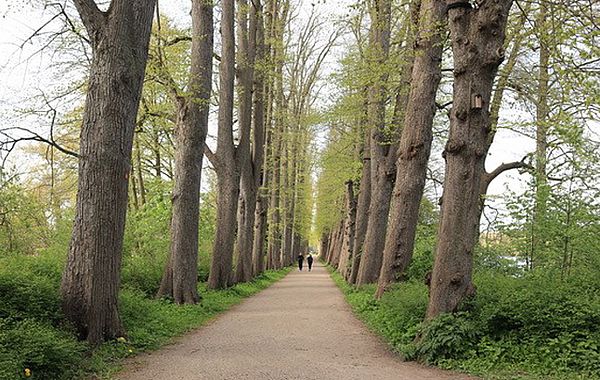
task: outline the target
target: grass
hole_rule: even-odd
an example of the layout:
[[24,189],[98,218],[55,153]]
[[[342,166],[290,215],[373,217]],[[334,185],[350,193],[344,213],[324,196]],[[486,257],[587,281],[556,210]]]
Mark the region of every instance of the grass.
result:
[[87,378],[98,379],[107,379],[121,368],[123,359],[147,351],[155,350],[173,341],[173,339],[201,326],[246,298],[264,289],[285,276],[292,268],[287,268],[277,271],[267,271],[250,282],[238,284],[228,289],[215,291],[206,289],[206,283],[200,283],[198,288],[203,300],[195,305],[176,305],[168,300],[150,298],[146,291],[125,282],[120,295],[120,313],[128,336],[109,342],[92,351],[85,342],[78,341],[72,329],[66,323],[60,310],[59,285],[64,256],[43,254],[39,256],[18,256],[0,258],[0,379],[43,379],[62,380]]
[[[397,283],[379,300],[374,299],[375,285],[356,287],[349,285],[339,273],[328,267],[334,281],[342,291],[355,314],[375,333],[380,336],[404,359],[417,360],[446,369],[455,370],[479,376],[484,379],[495,380],[584,380],[600,379],[600,295],[577,283],[559,283],[549,278],[516,278],[481,272],[474,278],[479,293],[459,313],[442,315],[428,324],[422,323],[428,302],[426,285],[418,282]],[[417,345],[415,338],[418,334],[422,337]]]

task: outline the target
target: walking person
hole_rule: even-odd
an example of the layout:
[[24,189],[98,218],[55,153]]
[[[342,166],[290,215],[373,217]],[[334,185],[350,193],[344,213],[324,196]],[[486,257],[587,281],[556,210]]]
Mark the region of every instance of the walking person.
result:
[[302,271],[303,267],[304,256],[301,254],[299,254],[297,259],[298,261],[298,266],[300,271]]
[[308,270],[311,271],[313,262],[313,258],[311,254],[309,254],[307,258]]

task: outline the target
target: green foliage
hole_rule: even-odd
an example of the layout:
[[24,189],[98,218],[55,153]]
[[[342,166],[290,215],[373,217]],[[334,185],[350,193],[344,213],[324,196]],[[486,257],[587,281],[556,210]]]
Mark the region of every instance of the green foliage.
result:
[[14,259],[12,263],[3,262],[3,264],[12,270],[0,270],[0,318],[10,318],[19,321],[30,318],[34,318],[55,324],[61,319],[59,296],[55,279],[38,274],[31,270],[33,268],[21,269]]
[[488,270],[478,273],[475,279],[478,295],[463,307],[464,312],[442,315],[427,323],[422,323],[427,305],[427,288],[423,284],[411,281],[394,285],[379,301],[374,300],[374,286],[355,288],[347,284],[336,272],[333,277],[357,315],[374,331],[386,339],[393,348],[409,359],[417,359],[446,368],[460,370],[495,379],[598,379],[600,372],[600,289],[587,281],[585,277],[561,281],[554,277],[533,275],[515,277]]
[[362,165],[355,153],[358,136],[354,133],[348,133],[332,130],[329,136],[329,143],[323,152],[320,164],[321,171],[316,186],[317,190],[316,201],[316,206],[317,210],[315,231],[318,237],[322,233],[331,231],[343,215],[344,209],[345,183],[352,179],[356,184],[360,177],[360,173]]
[[8,254],[15,251],[28,254],[32,254],[48,240],[48,233],[49,226],[40,200],[31,192],[25,191],[24,187],[18,183],[18,178],[14,176],[7,178],[6,174],[0,169],[0,256]]
[[199,291],[202,296],[201,302],[196,305],[178,306],[166,300],[157,300],[140,288],[140,284],[152,284],[154,274],[145,270],[151,265],[152,257],[128,261],[131,270],[141,273],[130,282],[124,282],[120,297],[120,309],[122,319],[128,333],[126,340],[109,342],[92,352],[85,343],[78,342],[74,333],[65,324],[60,307],[59,288],[61,274],[66,254],[66,246],[58,253],[49,248],[36,256],[13,256],[0,258],[0,379],[25,379],[24,370],[31,369],[33,379],[72,379],[91,374],[103,376],[114,371],[120,359],[145,350],[155,349],[168,342],[174,337],[199,326],[243,299],[265,288],[288,273],[289,268],[279,271],[267,271],[252,282],[239,284],[227,290],[209,291],[203,282],[199,286]]
[[469,317],[469,313],[457,313],[453,314],[443,314],[428,323],[425,323],[420,330],[416,345],[415,356],[429,364],[439,363],[445,359],[458,359],[462,358],[466,355],[473,352],[480,333],[477,326]]
[[[123,262],[122,277],[122,284],[129,288],[140,290],[150,297],[155,295],[158,290],[169,251],[170,238],[171,202],[170,194],[172,183],[161,180],[155,180],[147,182],[147,187],[151,192],[145,204],[137,210],[133,210],[128,215]],[[210,253],[214,237],[216,208],[215,210],[215,192],[211,190],[201,194],[201,199],[199,229],[199,252],[198,273],[199,281],[205,281],[208,277],[208,273],[210,262]]]
[[80,366],[86,346],[80,342],[70,333],[34,319],[27,319],[16,322],[9,319],[0,319],[0,379],[25,379],[25,369],[31,370],[31,379],[71,379],[79,377],[81,370]]

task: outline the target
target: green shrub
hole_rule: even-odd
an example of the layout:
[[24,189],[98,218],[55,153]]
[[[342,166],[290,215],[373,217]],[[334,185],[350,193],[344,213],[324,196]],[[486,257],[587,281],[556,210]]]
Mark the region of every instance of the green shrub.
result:
[[420,332],[420,338],[417,344],[416,355],[428,364],[437,364],[445,359],[460,359],[472,354],[476,344],[481,334],[478,330],[477,326],[470,318],[469,313],[461,312],[463,313],[443,314],[432,320],[424,324]]
[[[62,319],[58,289],[58,285],[54,279],[37,274],[33,271],[29,271],[23,268],[16,268],[12,265],[7,265],[0,273],[0,318],[10,318],[16,320],[22,320],[30,318],[47,321],[49,323],[56,324]],[[6,264],[5,260],[2,264]]]
[[11,322],[0,319],[0,379],[14,379],[25,378],[24,369],[29,369],[32,375],[29,379],[74,379],[80,371],[80,365],[86,345],[77,341],[72,334],[58,329],[45,323],[27,319],[16,322]]
[[574,278],[564,281],[548,276],[532,275],[517,277],[484,270],[475,276],[477,295],[462,307],[463,312],[442,315],[426,324],[422,324],[427,304],[427,288],[421,282],[411,281],[395,285],[378,301],[374,299],[374,285],[353,288],[336,272],[331,275],[342,290],[356,314],[371,328],[407,359],[418,359],[446,368],[456,369],[495,379],[600,379],[600,292],[595,282],[580,278]]

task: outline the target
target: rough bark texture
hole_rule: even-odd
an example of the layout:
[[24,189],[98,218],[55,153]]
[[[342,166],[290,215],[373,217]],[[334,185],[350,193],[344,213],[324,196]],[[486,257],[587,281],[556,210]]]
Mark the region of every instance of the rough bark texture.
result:
[[101,12],[93,1],[77,0],[75,4],[89,35],[93,51],[93,55],[80,139],[80,154],[78,176],[78,189],[75,218],[67,262],[61,283],[62,305],[64,314],[77,330],[80,336],[95,345],[124,333],[118,313],[118,296],[124,227],[127,205],[128,180],[131,170],[131,157],[134,131],[147,58],[149,38],[155,0],[146,0],[135,2],[113,0],[107,12]]
[[[472,278],[473,252],[475,241],[472,231],[479,207],[480,181],[484,170],[485,147],[490,129],[489,106],[493,83],[498,68],[504,57],[503,47],[507,20],[512,0],[495,0],[483,2],[477,9],[472,9],[468,3],[456,5],[452,0],[446,0],[450,6],[448,12],[454,62],[453,106],[450,118],[450,131],[444,154],[446,161],[446,174],[436,257],[431,282],[429,302],[426,318],[430,319],[442,313],[456,311],[462,301],[474,293]],[[481,101],[481,108],[477,107],[478,97]]]
[[375,282],[379,275],[382,259],[389,208],[395,172],[393,166],[395,153],[394,149],[390,149],[390,133],[386,130],[385,117],[385,104],[386,92],[385,85],[388,76],[384,64],[388,59],[390,44],[390,32],[391,2],[387,0],[374,0],[371,11],[370,54],[377,63],[376,67],[381,72],[370,86],[368,96],[368,125],[371,132],[370,154],[371,162],[371,200],[370,204],[368,226],[357,276],[356,284],[360,285]]
[[420,204],[426,179],[427,167],[431,149],[433,120],[435,113],[435,97],[441,77],[442,42],[443,26],[446,8],[443,0],[423,0],[420,11],[419,34],[415,42],[414,67],[409,66],[404,69],[412,72],[411,88],[406,107],[398,154],[396,178],[392,200],[389,224],[385,240],[384,256],[380,274],[376,296],[380,297],[389,285],[398,279],[406,269],[412,257]]
[[[254,135],[253,154],[255,163],[254,167],[256,179],[257,195],[255,210],[255,220],[253,236],[254,241],[252,246],[253,268],[253,276],[256,276],[264,271],[265,265],[264,261],[267,232],[268,196],[267,190],[269,173],[265,156],[270,145],[270,138],[271,134],[267,133],[267,120],[271,120],[267,111],[268,95],[265,67],[256,67],[255,72],[254,111]],[[267,57],[262,4],[257,0],[255,4],[257,16],[256,39],[257,52],[256,59],[257,63],[265,65]],[[262,136],[263,146],[259,143]],[[259,134],[259,126],[261,130]]]
[[[268,225],[269,233],[269,249],[267,263],[267,269],[279,269],[281,266],[281,251],[282,239],[280,215],[280,186],[281,168],[280,159],[277,154],[274,153],[273,162],[273,171],[272,178],[273,180],[270,184],[271,192],[270,196],[269,211],[270,216]],[[280,151],[282,146],[281,137],[281,133],[277,131],[275,134],[275,141],[274,148],[276,151]]]
[[[209,104],[211,92],[213,36],[213,12],[212,5],[203,0],[192,0],[192,48],[190,74],[188,88],[189,97],[178,97],[178,110],[176,126],[175,172],[172,199],[171,239],[170,254],[157,296],[172,298],[176,304],[192,304],[198,302],[197,281],[199,203],[202,165],[205,141],[208,129]],[[157,157],[157,166],[161,162]],[[161,170],[157,168],[158,176]]]
[[238,231],[235,249],[237,260],[234,282],[246,282],[252,278],[252,251],[256,202],[262,162],[257,162],[256,154],[260,155],[259,159],[262,160],[262,153],[264,142],[264,136],[262,120],[257,124],[255,119],[254,128],[254,142],[252,152],[250,148],[250,133],[252,121],[252,93],[254,73],[254,65],[256,49],[256,38],[257,14],[254,6],[249,6],[246,0],[238,0],[239,4],[238,15],[238,32],[239,40],[238,63],[238,83],[239,121],[240,129],[247,132],[247,141],[240,142],[239,155],[241,174],[241,189],[238,207]]
[[[498,126],[499,114],[502,103],[504,92],[508,85],[510,76],[516,64],[524,38],[527,34],[523,31],[523,27],[527,19],[527,15],[531,7],[529,2],[525,7],[516,24],[512,26],[513,34],[510,39],[506,44],[512,43],[512,47],[508,56],[506,62],[500,70],[498,76],[499,78],[496,84],[490,106],[490,132],[486,144],[486,157],[493,142]],[[474,233],[477,240],[479,237],[481,218],[484,210],[487,191],[490,183],[499,175],[505,171],[516,168],[525,167],[525,162],[518,163],[512,163],[513,165],[503,163],[492,171],[484,173],[480,187],[480,205],[477,220],[473,222],[476,225]]]
[[[236,215],[240,184],[239,180],[240,176],[236,150],[233,139],[233,101],[235,68],[234,5],[234,0],[222,0],[221,32],[222,38],[222,50],[220,66],[220,81],[218,127],[217,149],[215,167],[217,174],[217,213],[215,238],[208,284],[209,289],[218,289],[227,287],[232,279],[231,273],[236,229],[237,225]],[[244,137],[240,135],[240,141]]]
[[362,255],[362,250],[368,226],[369,210],[371,196],[370,143],[370,136],[367,131],[365,138],[365,142],[363,152],[363,164],[357,202],[357,211],[354,242],[353,245],[351,269],[349,279],[349,284],[355,284],[357,277]]
[[543,239],[540,238],[543,232],[546,216],[549,188],[548,190],[546,167],[548,144],[547,137],[549,109],[548,103],[549,81],[549,65],[550,53],[548,45],[548,31],[544,29],[549,25],[546,20],[549,4],[547,0],[542,0],[536,21],[536,26],[540,29],[539,36],[540,51],[539,54],[539,64],[537,98],[536,111],[536,140],[535,163],[535,195],[534,224],[532,240],[532,249],[529,262],[530,269],[534,268],[535,264],[539,261],[538,257],[544,249]]
[[347,279],[350,275],[351,267],[350,269],[352,251],[353,251],[354,238],[356,226],[356,210],[357,200],[354,194],[354,185],[352,181],[348,181],[346,184],[346,206],[347,214],[340,257],[339,270],[342,276]]

